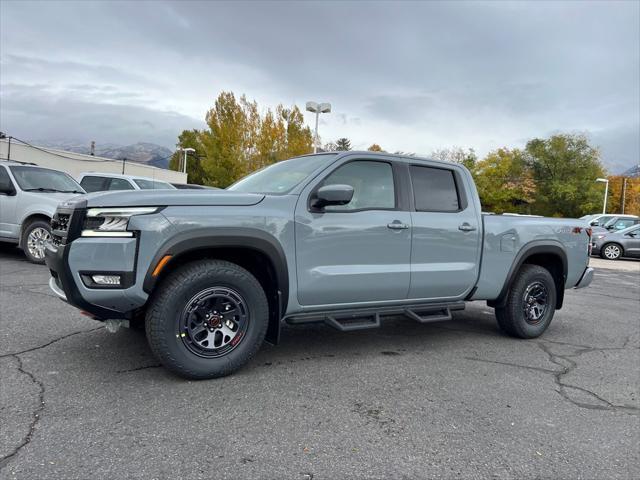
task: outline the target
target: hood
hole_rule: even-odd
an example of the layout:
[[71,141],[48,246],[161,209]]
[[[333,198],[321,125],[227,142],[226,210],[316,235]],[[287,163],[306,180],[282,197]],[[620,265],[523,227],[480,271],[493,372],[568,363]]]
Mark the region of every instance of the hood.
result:
[[87,202],[87,207],[109,207],[142,206],[249,206],[259,204],[264,198],[263,194],[240,193],[223,190],[170,190],[144,190],[101,192],[96,192],[82,196]]
[[21,194],[23,196],[31,196],[37,198],[38,202],[42,202],[46,203],[57,204],[76,198],[82,198],[86,195],[82,194],[72,193],[55,192],[45,191],[47,192],[29,191],[22,191]]

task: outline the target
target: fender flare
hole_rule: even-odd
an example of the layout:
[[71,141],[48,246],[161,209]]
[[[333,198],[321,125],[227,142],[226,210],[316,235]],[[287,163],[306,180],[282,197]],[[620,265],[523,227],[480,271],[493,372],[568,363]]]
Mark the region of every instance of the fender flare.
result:
[[151,274],[160,260],[166,255],[174,257],[190,252],[219,248],[232,247],[249,248],[267,256],[274,268],[281,297],[278,315],[285,311],[289,292],[289,276],[286,256],[279,241],[272,235],[262,230],[252,228],[234,227],[214,227],[192,230],[178,234],[168,239],[158,250],[154,256],[148,268],[143,284],[144,291],[150,294],[158,280]]
[[562,270],[563,274],[562,283],[562,288],[557,291],[557,304],[556,308],[561,309],[564,296],[564,289],[568,272],[568,262],[565,250],[561,243],[557,241],[543,240],[534,240],[524,245],[518,252],[510,268],[500,293],[496,299],[486,302],[492,308],[504,306],[507,294],[515,276],[527,259],[534,255],[541,254],[551,254],[560,257],[562,264]]

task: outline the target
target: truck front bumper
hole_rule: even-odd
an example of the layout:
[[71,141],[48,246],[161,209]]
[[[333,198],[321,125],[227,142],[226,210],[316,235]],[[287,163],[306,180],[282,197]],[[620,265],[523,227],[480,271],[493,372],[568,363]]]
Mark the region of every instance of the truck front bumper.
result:
[[[128,272],[129,268],[121,268],[127,263],[126,259],[127,255],[114,255],[114,242],[112,238],[104,245],[96,245],[96,239],[85,240],[90,244],[90,251],[99,253],[92,256],[87,254],[87,249],[83,247],[85,239],[55,246],[48,244],[45,249],[45,261],[51,273],[49,286],[58,298],[100,320],[113,319],[128,319],[132,311],[144,304],[146,297],[138,298],[134,295],[127,294],[127,288],[94,288],[87,286],[83,280],[86,273],[99,271],[107,274],[117,272],[127,278],[133,278],[133,272]],[[122,244],[118,250],[122,253],[127,251],[127,247]],[[107,262],[116,268],[105,268]],[[135,243],[133,250],[135,256]]]
[[591,267],[586,267],[580,279],[574,288],[578,289],[580,288],[584,288],[590,285],[593,279],[595,270]]

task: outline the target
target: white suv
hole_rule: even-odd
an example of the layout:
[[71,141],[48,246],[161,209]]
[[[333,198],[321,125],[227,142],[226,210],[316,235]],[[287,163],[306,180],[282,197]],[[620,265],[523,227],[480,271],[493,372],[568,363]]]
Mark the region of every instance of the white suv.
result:
[[85,193],[81,186],[70,176],[64,172],[13,161],[0,161],[0,241],[13,243],[17,243],[23,250],[27,258],[33,263],[44,263],[44,250],[45,244],[51,237],[50,221],[59,203],[63,202],[76,195]]
[[88,193],[102,191],[129,190],[171,189],[176,189],[169,183],[155,179],[146,177],[131,175],[126,175],[107,173],[88,172],[80,174],[78,178],[79,183]]

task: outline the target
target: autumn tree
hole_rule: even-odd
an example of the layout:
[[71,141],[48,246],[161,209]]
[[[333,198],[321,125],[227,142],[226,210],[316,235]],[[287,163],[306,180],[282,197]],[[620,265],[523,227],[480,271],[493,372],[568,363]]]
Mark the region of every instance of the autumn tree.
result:
[[528,142],[525,149],[527,164],[531,170],[536,187],[535,213],[550,216],[579,217],[588,213],[597,212],[602,198],[602,191],[595,182],[596,178],[604,176],[604,169],[601,163],[599,151],[590,145],[585,135],[573,134],[558,134],[546,139],[534,139]]
[[384,152],[384,151],[381,147],[381,146],[375,143],[366,149],[369,151],[376,152]]
[[[640,215],[640,178],[633,178],[627,177],[625,187],[625,177],[621,176],[608,176],[609,184],[607,202],[607,212],[614,213],[623,213],[627,214]],[[604,189],[604,185],[600,185],[600,189]],[[603,194],[601,190],[601,199]],[[624,201],[624,209],[623,206],[623,199]]]
[[347,151],[351,150],[351,143],[349,139],[347,138],[341,137],[343,138],[338,138],[335,143],[336,145],[336,150],[339,151]]
[[[188,172],[190,181],[224,188],[250,172],[284,159],[312,152],[312,136],[310,128],[304,125],[303,115],[296,105],[289,108],[279,105],[274,110],[268,109],[262,116],[256,101],[250,101],[243,95],[238,100],[232,92],[222,92],[217,98],[213,107],[207,113],[206,118],[207,128],[201,131],[195,130],[183,131],[179,138],[179,145],[194,148],[200,160],[198,165],[189,161]],[[177,170],[180,164],[175,154],[170,164],[170,168]]]
[[489,153],[485,158],[474,165],[474,174],[476,183],[483,209],[496,213],[530,213],[530,205],[534,203],[536,190],[532,173],[529,168],[522,151],[516,149],[510,150],[506,148],[502,148]]

